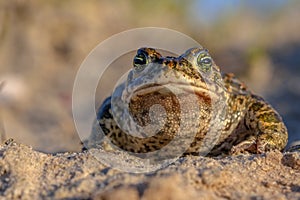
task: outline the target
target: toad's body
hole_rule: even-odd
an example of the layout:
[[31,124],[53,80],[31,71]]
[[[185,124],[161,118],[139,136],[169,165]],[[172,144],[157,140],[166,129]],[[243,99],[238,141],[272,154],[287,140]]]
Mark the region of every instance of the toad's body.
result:
[[[209,155],[248,153],[260,153],[275,149],[282,150],[286,145],[288,136],[286,128],[279,114],[266,102],[262,98],[251,93],[246,86],[231,74],[222,74],[206,50],[201,47],[191,49],[179,57],[162,57],[156,50],[149,48],[140,48],[134,60],[134,67],[129,73],[126,82],[118,87],[116,92],[102,104],[98,112],[98,120],[96,126],[100,127],[113,144],[126,151],[144,153],[158,150],[168,145],[178,134],[188,137],[192,137],[184,151],[193,154],[200,152],[204,149],[209,150]],[[88,142],[89,147],[100,143],[99,131],[94,130]],[[127,134],[128,130],[140,131],[144,138],[131,134]],[[127,102],[127,107],[121,108],[119,101]],[[119,128],[120,124],[126,124],[126,130]],[[128,118],[132,119],[135,123],[127,123]],[[146,126],[154,122],[158,126]],[[179,148],[181,142],[173,144]],[[112,104],[118,104],[114,110]],[[149,130],[156,133],[149,135]],[[162,107],[165,112],[160,112]],[[133,128],[134,124],[139,128]],[[124,115],[127,109],[128,113]]]

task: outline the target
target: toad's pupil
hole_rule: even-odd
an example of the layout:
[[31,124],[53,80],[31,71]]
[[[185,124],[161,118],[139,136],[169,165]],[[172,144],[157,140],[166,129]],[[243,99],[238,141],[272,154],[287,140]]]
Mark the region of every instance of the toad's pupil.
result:
[[201,62],[204,64],[211,64],[211,59],[209,58],[204,58],[204,60],[203,58]]

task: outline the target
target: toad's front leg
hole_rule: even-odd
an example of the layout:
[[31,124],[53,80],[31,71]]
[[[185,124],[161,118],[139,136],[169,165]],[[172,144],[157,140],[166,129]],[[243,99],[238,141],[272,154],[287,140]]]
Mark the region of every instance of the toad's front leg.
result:
[[286,146],[288,138],[288,134],[287,129],[282,120],[279,114],[267,103],[260,97],[254,95],[250,98],[251,103],[248,110],[245,115],[244,122],[246,128],[252,133],[247,139],[232,147],[231,154],[237,154],[245,152],[256,153],[262,153],[268,151],[277,149],[281,151]]

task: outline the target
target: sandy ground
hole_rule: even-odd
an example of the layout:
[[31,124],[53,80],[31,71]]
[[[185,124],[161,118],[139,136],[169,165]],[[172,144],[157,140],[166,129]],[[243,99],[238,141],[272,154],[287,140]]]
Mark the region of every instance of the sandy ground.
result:
[[1,199],[114,199],[237,199],[300,199],[300,153],[296,152],[283,154],[278,151],[271,152],[261,155],[244,155],[221,158],[211,158],[195,156],[189,156],[181,158],[167,167],[150,174],[139,174],[123,172],[109,168],[102,164],[87,152],[77,153],[47,154],[35,151],[31,147],[10,141],[0,146],[0,193]]
[[[211,1],[174,1],[170,0],[153,2],[149,1],[126,1],[118,0],[114,1],[96,0],[87,1],[75,0],[70,1],[10,0],[0,1],[0,116],[7,138],[13,138],[24,144],[31,145],[34,149],[49,153],[72,151],[80,151],[80,142],[72,116],[72,92],[76,76],[83,61],[95,47],[115,34],[137,27],[157,27],[173,29],[191,37],[209,50],[214,60],[223,72],[235,74],[239,79],[243,80],[254,93],[261,95],[281,114],[289,130],[289,144],[300,139],[300,106],[298,106],[300,99],[299,79],[300,75],[300,28],[299,24],[300,14],[300,1],[287,1],[281,2],[282,6],[275,9],[277,3],[270,3],[254,1],[238,2],[228,10],[214,1],[216,10],[205,9],[205,4],[211,4]],[[118,79],[128,70],[132,67],[132,60],[136,52],[132,51],[125,54],[113,61],[106,74],[100,78],[95,97],[96,101],[95,109],[111,94]],[[80,103],[81,112],[89,117],[88,108],[90,104]],[[87,98],[88,90],[81,93],[81,102]],[[207,14],[198,9],[203,9],[215,19],[207,21]],[[171,37],[157,37],[157,41],[171,40]],[[87,79],[97,73],[91,72],[86,74]],[[140,46],[154,47],[145,40],[145,44]],[[110,47],[119,50],[123,44]],[[172,52],[162,52],[164,56],[170,56]],[[182,42],[175,38],[174,45]],[[122,8],[117,13],[115,8]],[[223,14],[219,8],[225,9]]]

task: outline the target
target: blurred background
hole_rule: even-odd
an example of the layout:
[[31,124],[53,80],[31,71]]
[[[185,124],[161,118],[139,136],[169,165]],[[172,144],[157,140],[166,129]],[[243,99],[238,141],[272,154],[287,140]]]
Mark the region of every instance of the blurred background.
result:
[[31,145],[34,149],[46,152],[77,151],[81,149],[80,140],[75,129],[72,116],[72,90],[75,77],[80,65],[91,50],[102,41],[115,34],[132,28],[152,26],[168,28],[179,31],[193,38],[205,47],[209,49],[214,59],[224,72],[233,72],[245,82],[254,92],[263,96],[279,111],[288,127],[290,135],[289,142],[300,140],[300,22],[300,2],[295,0],[243,1],[233,0],[223,1],[219,0],[211,1],[197,0],[183,1],[175,0],[151,1],[91,0],[87,1],[75,0],[54,0],[50,1],[28,0],[0,0],[0,113],[2,121],[0,132],[5,132],[7,138],[13,138],[19,142]]

